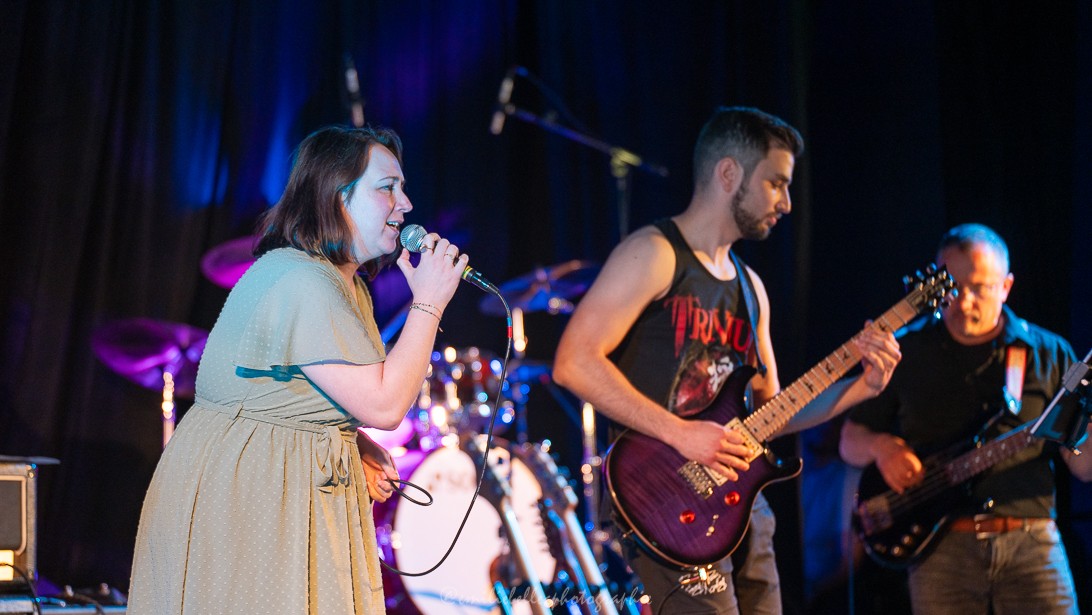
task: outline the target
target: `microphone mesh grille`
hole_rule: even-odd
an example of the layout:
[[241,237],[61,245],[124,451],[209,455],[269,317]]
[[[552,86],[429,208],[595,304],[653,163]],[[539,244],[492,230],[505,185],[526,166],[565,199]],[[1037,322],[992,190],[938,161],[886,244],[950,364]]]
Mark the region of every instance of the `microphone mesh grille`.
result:
[[412,252],[419,253],[423,250],[422,242],[427,233],[421,225],[412,224],[403,228],[400,234],[400,239],[403,246]]

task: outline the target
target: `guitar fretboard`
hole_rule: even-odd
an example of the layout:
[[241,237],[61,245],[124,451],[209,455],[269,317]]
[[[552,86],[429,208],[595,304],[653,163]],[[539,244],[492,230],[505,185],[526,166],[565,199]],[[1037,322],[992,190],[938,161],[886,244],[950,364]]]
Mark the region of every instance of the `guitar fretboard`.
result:
[[1001,462],[1027,447],[1035,440],[1029,428],[1031,424],[1027,424],[1022,427],[1009,432],[949,462],[945,467],[945,472],[952,484],[959,484]]
[[922,297],[920,290],[912,293],[888,310],[864,329],[816,365],[743,421],[746,428],[760,441],[768,440],[805,406],[842,377],[861,360],[855,342],[869,327],[886,332],[892,332],[902,327],[917,315],[927,303]]

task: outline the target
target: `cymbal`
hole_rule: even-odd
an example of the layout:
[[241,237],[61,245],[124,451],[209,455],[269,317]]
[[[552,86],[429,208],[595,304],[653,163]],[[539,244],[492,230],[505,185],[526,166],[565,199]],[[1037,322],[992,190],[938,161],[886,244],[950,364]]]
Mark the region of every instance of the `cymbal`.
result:
[[259,239],[257,236],[246,236],[227,241],[216,246],[207,252],[201,259],[201,268],[206,278],[222,288],[232,288],[256,259],[252,253]]
[[[567,314],[572,312],[575,306],[572,302],[587,291],[599,271],[599,264],[590,261],[573,260],[548,267],[540,267],[529,273],[499,285],[498,289],[510,308],[519,308],[526,312],[544,311],[553,314]],[[478,306],[485,315],[505,316],[504,307],[498,298],[492,295],[484,298]]]
[[169,371],[173,377],[175,397],[193,397],[198,363],[207,341],[208,331],[185,324],[146,318],[134,318],[107,323],[92,334],[92,348],[98,358],[115,372],[144,387],[155,390],[163,390],[163,373]]

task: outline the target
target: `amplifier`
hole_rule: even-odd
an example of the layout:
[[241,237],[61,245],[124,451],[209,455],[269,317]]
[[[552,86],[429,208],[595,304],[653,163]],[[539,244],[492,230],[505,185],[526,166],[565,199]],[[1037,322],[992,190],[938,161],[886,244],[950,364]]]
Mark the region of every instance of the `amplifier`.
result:
[[53,458],[24,458],[0,456],[0,593],[15,587],[26,587],[22,576],[14,571],[12,565],[22,571],[32,582],[37,579],[36,544],[36,502],[38,465],[43,464],[59,463]]

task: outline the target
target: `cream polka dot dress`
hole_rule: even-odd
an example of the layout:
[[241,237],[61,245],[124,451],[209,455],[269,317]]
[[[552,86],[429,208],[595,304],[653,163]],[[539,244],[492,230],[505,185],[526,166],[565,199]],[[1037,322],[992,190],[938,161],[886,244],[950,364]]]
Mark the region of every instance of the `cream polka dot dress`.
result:
[[359,278],[351,291],[331,263],[288,247],[264,254],[233,288],[211,333],[198,370],[195,404],[185,415],[160,460],[147,493],[138,531],[127,612],[132,615],[285,613],[333,615],[385,613],[372,510],[354,437],[357,423],[304,377],[298,366],[325,361],[370,364],[385,359],[368,292]]

